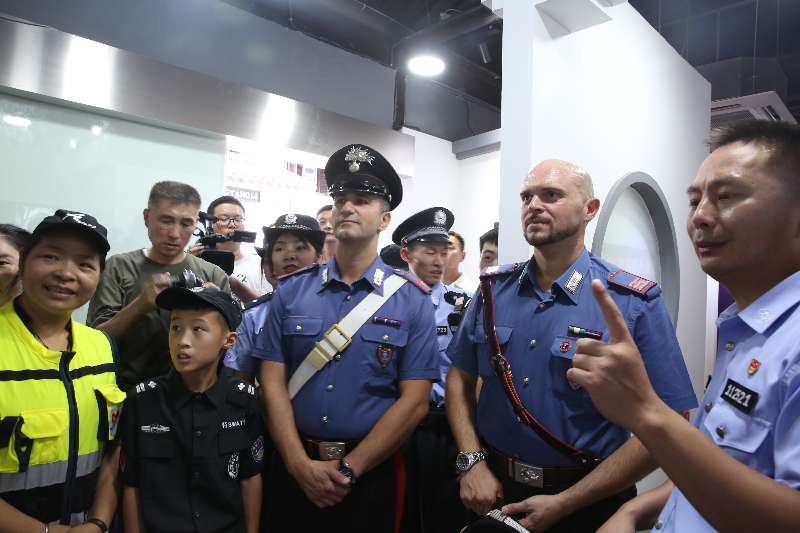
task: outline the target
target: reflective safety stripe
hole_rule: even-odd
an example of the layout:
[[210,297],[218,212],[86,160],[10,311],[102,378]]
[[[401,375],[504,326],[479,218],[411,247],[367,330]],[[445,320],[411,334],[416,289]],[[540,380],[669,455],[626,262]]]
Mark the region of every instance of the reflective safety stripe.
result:
[[[9,473],[0,473],[0,493],[31,489],[64,483],[66,479],[68,464],[67,460],[53,463],[29,465],[27,472]],[[82,477],[95,471],[99,466],[102,456],[102,450],[77,457],[76,477]]]
[[[29,370],[0,370],[0,381],[13,381],[42,380],[49,379],[60,380],[61,378],[58,370]],[[69,377],[74,380],[85,376],[102,374],[115,372],[116,366],[113,362],[99,365],[87,366],[69,371]]]

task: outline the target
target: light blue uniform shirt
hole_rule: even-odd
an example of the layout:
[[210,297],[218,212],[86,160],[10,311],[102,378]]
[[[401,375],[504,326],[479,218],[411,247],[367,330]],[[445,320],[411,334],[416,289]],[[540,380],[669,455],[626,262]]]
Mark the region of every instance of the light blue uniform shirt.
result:
[[436,331],[439,354],[440,381],[433,384],[431,395],[431,401],[436,405],[441,405],[445,398],[445,380],[451,361],[446,352],[453,335],[448,323],[448,316],[454,311],[454,305],[446,301],[444,297],[446,293],[451,292],[466,295],[465,291],[457,287],[448,286],[440,282],[431,287],[430,297],[434,307],[434,315],[436,323]]
[[244,310],[241,324],[237,329],[237,340],[233,347],[227,349],[223,362],[225,367],[257,376],[258,378],[261,360],[252,356],[255,340],[260,333],[269,311],[272,293],[268,293],[255,301]]
[[[794,489],[800,489],[800,305],[800,271],[784,280],[740,312],[734,303],[718,317],[719,338],[715,369],[703,400],[703,407],[696,415],[694,425],[726,453],[747,466]],[[676,486],[659,518],[658,531],[698,533],[714,531]],[[751,365],[759,368],[749,372]]]
[[[660,287],[623,271],[617,275],[635,288],[649,287],[644,294],[608,283],[609,277],[617,268],[584,250],[572,265],[545,291],[538,287],[531,262],[501,267],[498,274],[492,278],[497,336],[505,357],[511,362],[515,386],[525,407],[552,432],[573,446],[603,459],[628,440],[629,432],[605,419],[597,410],[584,388],[573,388],[565,376],[576,350],[577,338],[568,333],[568,326],[573,325],[601,332],[603,341],[608,341],[607,325],[591,290],[591,281],[598,278],[606,283],[611,297],[619,308],[642,355],[649,378],[659,396],[678,413],[697,407],[697,402],[670,319],[660,296]],[[492,446],[527,463],[547,467],[575,465],[575,461],[554,450],[531,429],[519,421],[491,364],[492,352],[485,335],[483,317],[483,300],[479,290],[472,302],[448,350],[454,366],[483,379],[476,415],[479,434]]]

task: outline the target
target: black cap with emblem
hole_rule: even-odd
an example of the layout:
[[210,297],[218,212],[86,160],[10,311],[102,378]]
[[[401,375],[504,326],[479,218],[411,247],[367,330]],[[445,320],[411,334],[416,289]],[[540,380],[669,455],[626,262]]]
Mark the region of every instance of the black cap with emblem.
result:
[[274,241],[281,233],[288,232],[296,233],[308,239],[317,251],[321,250],[324,244],[326,236],[325,232],[321,230],[318,221],[313,217],[306,215],[289,213],[279,216],[272,225],[263,227],[264,235],[264,249],[267,249],[270,241]]
[[207,288],[199,287],[193,288],[171,287],[161,291],[156,298],[155,302],[158,307],[166,310],[181,309],[193,309],[210,307],[221,313],[231,332],[236,330],[242,319],[241,310],[229,294],[212,287]]
[[400,246],[405,246],[414,241],[425,242],[450,243],[448,232],[454,222],[454,216],[451,211],[443,207],[433,207],[419,212],[409,217],[396,228],[392,235],[393,242]]
[[45,217],[36,227],[32,233],[35,237],[57,229],[66,228],[73,229],[84,233],[104,256],[111,249],[107,239],[107,229],[98,222],[96,218],[88,214],[64,209],[58,209],[53,215]]
[[396,208],[401,202],[403,193],[401,180],[392,166],[379,152],[365,145],[354,144],[345,146],[330,156],[324,170],[329,193],[333,198],[338,194],[346,192],[363,192],[377,195],[386,199],[390,206],[390,210]]

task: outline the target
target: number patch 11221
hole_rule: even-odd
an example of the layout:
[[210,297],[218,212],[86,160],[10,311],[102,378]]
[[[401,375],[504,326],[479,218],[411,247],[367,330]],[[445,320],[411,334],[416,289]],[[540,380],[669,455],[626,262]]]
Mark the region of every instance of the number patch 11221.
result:
[[728,379],[721,395],[722,399],[726,401],[742,412],[749,414],[755,406],[758,401],[759,397],[758,393],[742,385],[731,379]]

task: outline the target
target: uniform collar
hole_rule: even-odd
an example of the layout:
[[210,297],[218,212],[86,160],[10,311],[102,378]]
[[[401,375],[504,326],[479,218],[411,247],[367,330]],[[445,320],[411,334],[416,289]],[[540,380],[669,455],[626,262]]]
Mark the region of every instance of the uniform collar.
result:
[[435,307],[438,307],[444,294],[447,290],[447,288],[441,281],[431,286],[431,290],[430,297]]
[[177,408],[181,408],[187,404],[193,398],[203,398],[211,403],[214,407],[219,408],[225,399],[222,372],[218,377],[216,383],[210,388],[204,392],[200,393],[195,393],[187,389],[183,382],[179,373],[175,370],[171,369],[168,374],[165,381],[168,393],[171,398],[172,402]]
[[[370,284],[375,292],[382,295],[384,283],[387,278],[394,273],[392,268],[388,267],[378,256],[364,273],[361,278],[352,283],[353,287],[363,280]],[[345,284],[342,280],[335,261],[335,257],[331,257],[320,269],[320,278],[321,284],[318,292],[322,291],[331,281],[335,280],[340,283]]]
[[[554,281],[553,285],[558,286],[562,293],[566,295],[572,303],[578,304],[581,292],[589,280],[589,273],[591,261],[589,252],[584,248],[583,252],[577,258],[562,274],[561,276]],[[535,275],[535,260],[532,256],[519,278],[519,289],[528,282],[533,287],[538,287]],[[551,286],[545,289],[552,289]]]
[[717,320],[717,326],[729,319],[737,316],[752,329],[761,335],[768,329],[790,309],[800,302],[800,272],[796,272],[783,280],[762,295],[742,311],[738,310],[735,303],[730,306],[722,312]]

